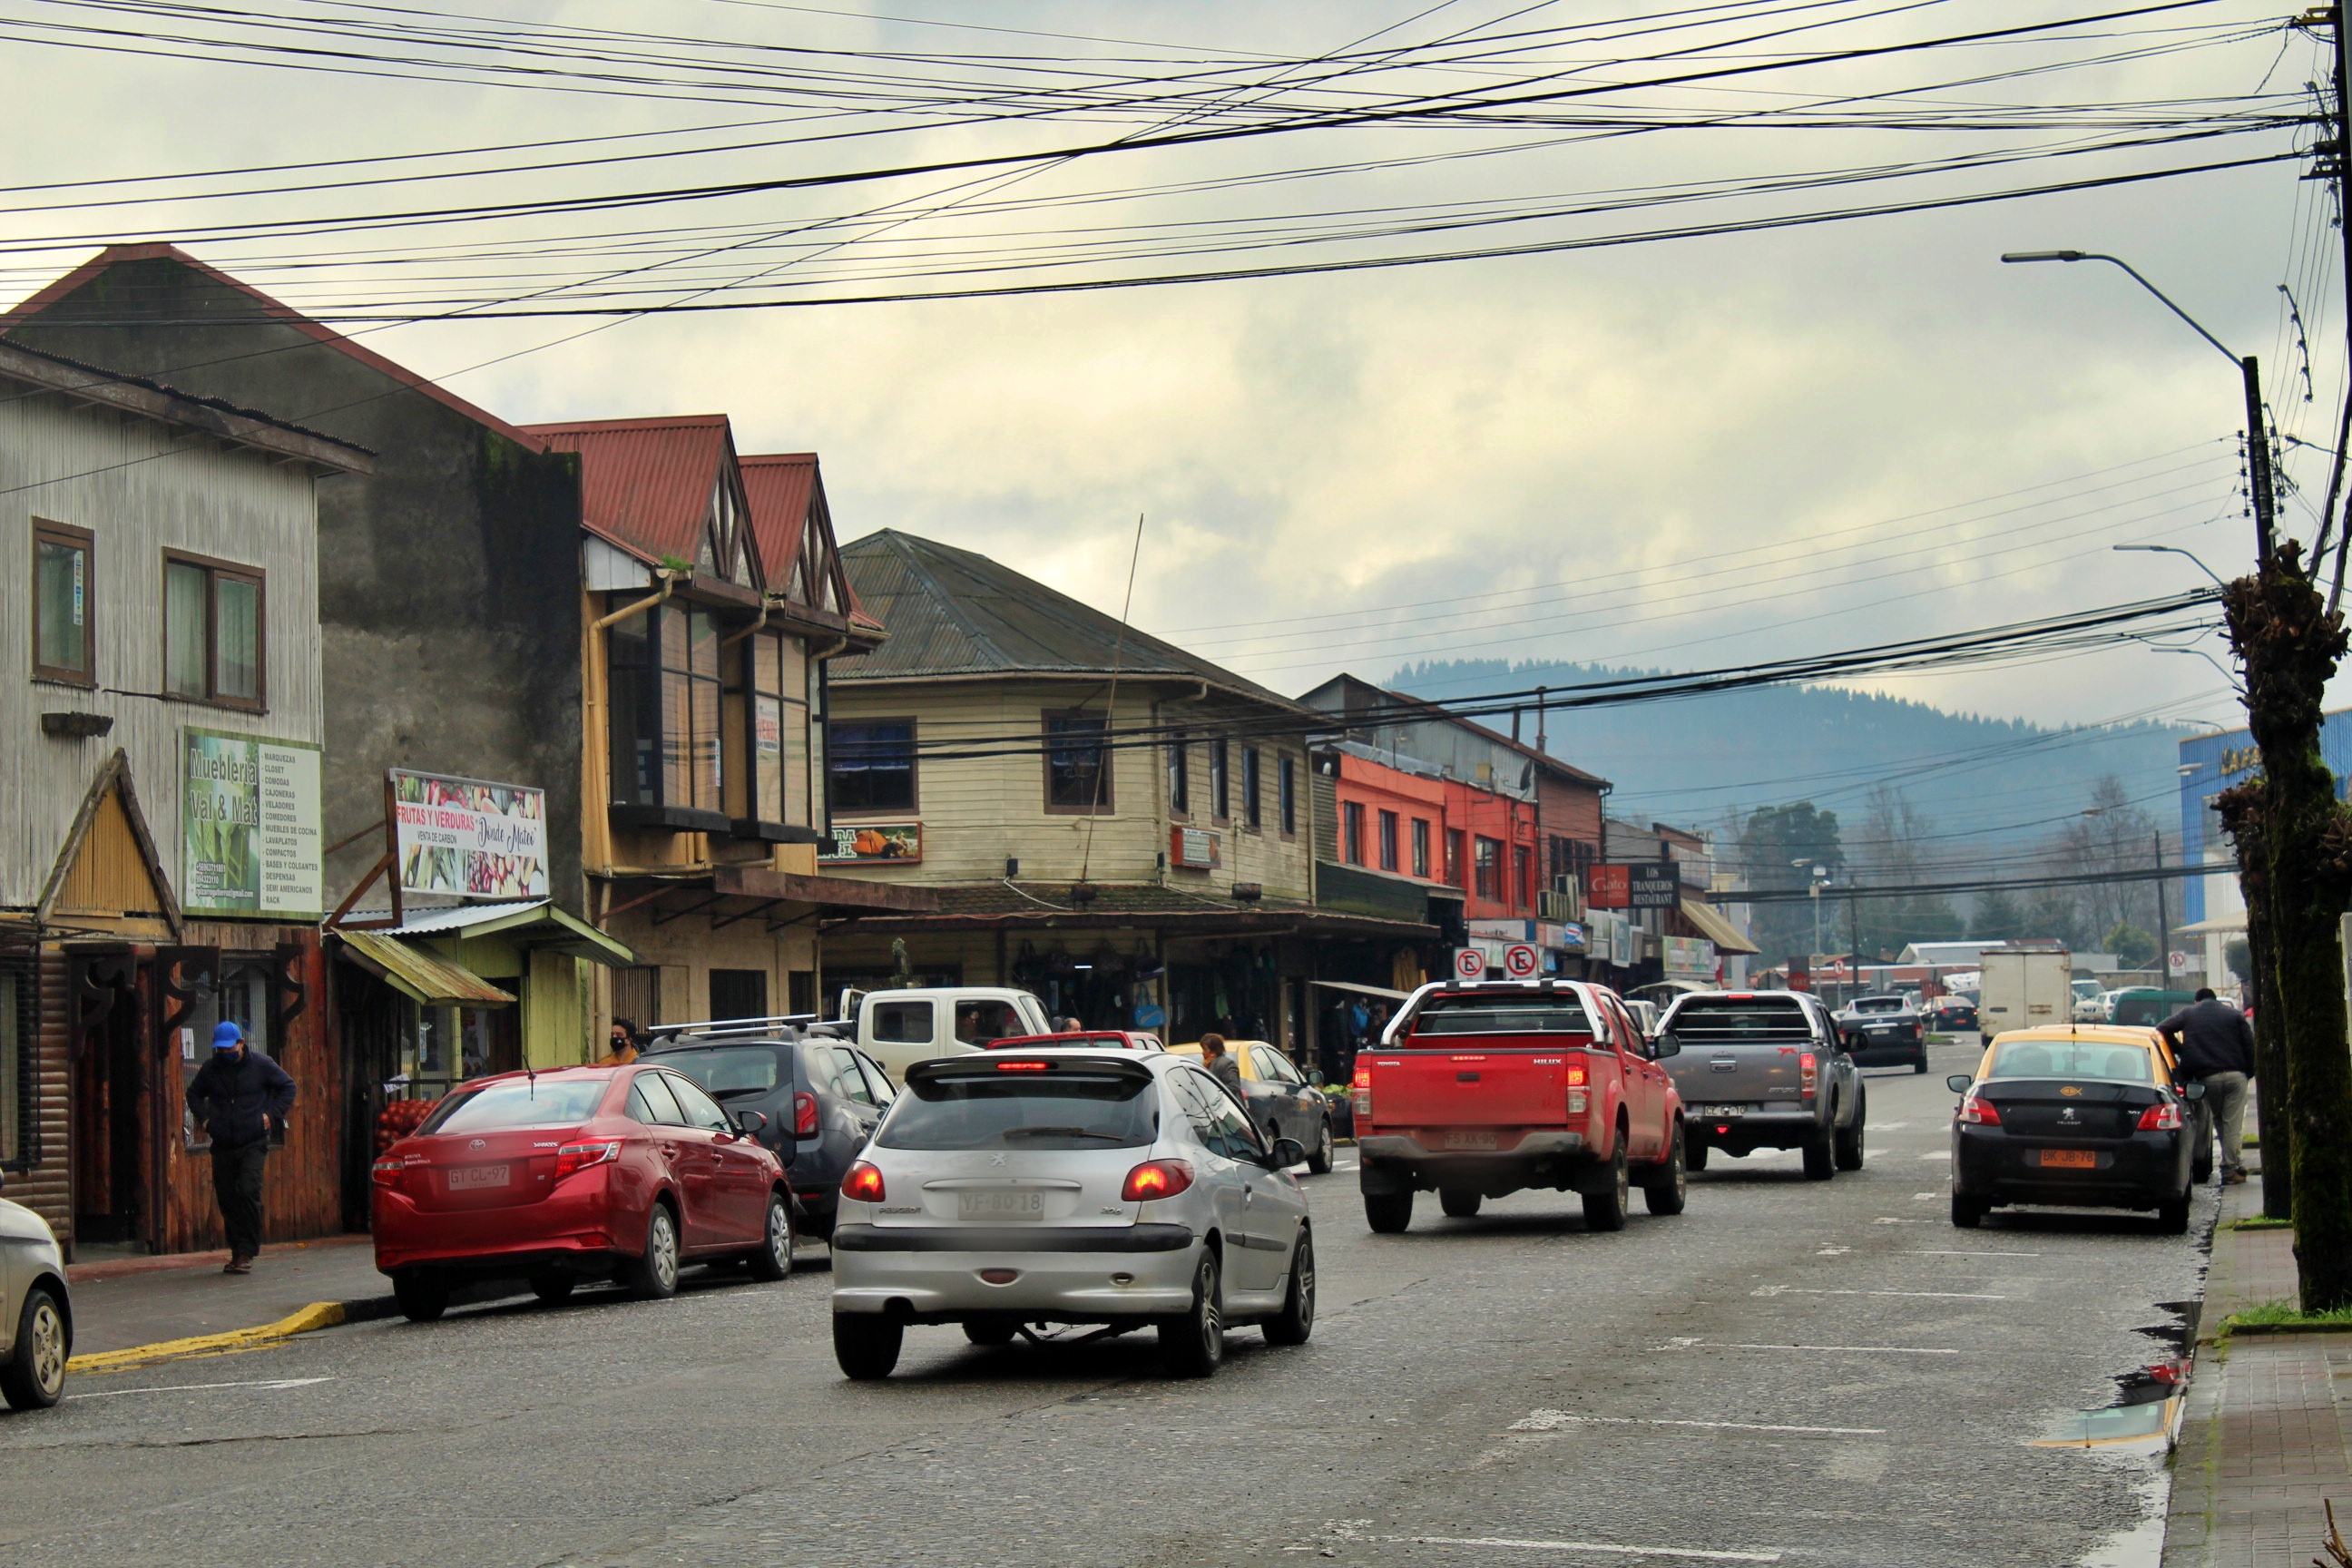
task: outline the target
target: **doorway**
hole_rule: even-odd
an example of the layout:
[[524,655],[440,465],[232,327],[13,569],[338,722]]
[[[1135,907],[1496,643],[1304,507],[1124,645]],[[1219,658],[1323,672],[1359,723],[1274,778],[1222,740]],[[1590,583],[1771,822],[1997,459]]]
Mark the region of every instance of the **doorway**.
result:
[[104,1013],[84,1027],[73,1065],[73,1156],[74,1229],[77,1244],[124,1244],[146,1238],[149,1217],[142,1168],[144,1148],[143,1118],[149,1087],[142,1081],[137,1009],[130,985],[118,981],[99,988],[111,997],[100,1002]]
[[709,974],[710,1020],[750,1019],[768,1016],[768,973],[763,971],[711,968]]

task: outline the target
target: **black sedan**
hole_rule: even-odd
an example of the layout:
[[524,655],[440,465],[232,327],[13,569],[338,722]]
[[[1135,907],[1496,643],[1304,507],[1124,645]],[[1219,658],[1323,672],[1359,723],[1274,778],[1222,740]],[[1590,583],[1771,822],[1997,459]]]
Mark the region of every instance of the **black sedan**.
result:
[[1834,1017],[1848,1053],[1861,1065],[1910,1065],[1916,1074],[1927,1072],[1926,1025],[1919,1012],[1899,995],[1865,995],[1855,998]]
[[869,1138],[898,1091],[888,1075],[871,1058],[841,1039],[782,1026],[764,1025],[738,1033],[708,1027],[691,1033],[656,1037],[646,1058],[683,1072],[733,1112],[759,1110],[768,1120],[756,1135],[783,1163],[801,1212],[802,1233],[822,1240],[831,1236],[841,1178]]
[[1974,1229],[1990,1208],[2018,1204],[2156,1211],[2161,1229],[2178,1235],[2188,1226],[2192,1190],[2192,1130],[2200,1124],[2188,1102],[2202,1096],[2202,1084],[2177,1089],[2164,1080],[2153,1052],[2145,1047],[2030,1036],[1996,1039],[1977,1076],[1955,1075],[1947,1083],[1963,1097],[1952,1122],[1952,1223]]
[[1930,1028],[1942,1033],[1976,1033],[1979,1027],[1978,1009],[1973,1003],[1962,996],[1947,996],[1935,1001],[1927,1013],[1927,1021]]

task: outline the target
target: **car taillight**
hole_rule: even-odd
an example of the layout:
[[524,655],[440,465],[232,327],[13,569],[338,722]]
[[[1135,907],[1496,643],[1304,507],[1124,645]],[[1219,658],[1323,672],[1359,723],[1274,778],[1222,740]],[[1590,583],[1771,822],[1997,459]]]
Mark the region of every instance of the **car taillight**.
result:
[[1972,1093],[1962,1100],[1958,1111],[1958,1120],[1964,1123],[1984,1125],[1996,1125],[2000,1123],[2000,1117],[1995,1106]]
[[1358,1068],[1351,1079],[1352,1096],[1352,1114],[1356,1119],[1368,1121],[1373,1117],[1373,1103],[1371,1086],[1371,1074],[1369,1068]]
[[1588,1083],[1587,1069],[1581,1061],[1567,1065],[1565,1071],[1565,1083],[1571,1088],[1580,1088]]
[[1570,1089],[1566,1095],[1566,1111],[1569,1116],[1581,1116],[1587,1112],[1589,1104],[1589,1090],[1582,1089]]
[[795,1137],[815,1136],[819,1130],[817,1097],[811,1091],[795,1091],[793,1097],[793,1132]]
[[373,1162],[372,1172],[373,1184],[380,1186],[397,1186],[407,1163],[402,1157],[388,1156]]
[[862,1160],[854,1163],[843,1179],[840,1191],[842,1196],[855,1201],[879,1203],[886,1198],[886,1185],[882,1173],[875,1165]]
[[2139,1118],[2137,1125],[2138,1131],[2158,1131],[2179,1130],[2184,1125],[2179,1106],[2167,1100],[2146,1108]]
[[1122,1201],[1137,1202],[1173,1196],[1188,1189],[1193,1183],[1193,1168],[1188,1162],[1176,1159],[1150,1161],[1133,1168],[1127,1176],[1121,1194]]
[[1818,1089],[1818,1059],[1814,1053],[1805,1052],[1800,1058],[1801,1081],[1801,1098],[1810,1099],[1816,1096]]
[[617,1159],[622,1142],[615,1139],[565,1144],[559,1149],[554,1176],[558,1182],[579,1171]]

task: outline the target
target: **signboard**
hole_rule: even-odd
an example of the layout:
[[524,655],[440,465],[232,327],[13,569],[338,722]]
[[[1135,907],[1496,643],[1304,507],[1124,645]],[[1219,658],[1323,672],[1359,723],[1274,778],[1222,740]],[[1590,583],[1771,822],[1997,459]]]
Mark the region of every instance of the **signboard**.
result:
[[1452,973],[1454,979],[1466,982],[1485,980],[1487,967],[1487,955],[1482,948],[1466,947],[1454,950],[1452,960]]
[[2183,976],[2202,973],[2205,966],[2203,953],[2176,950],[2168,953],[2168,973],[2172,976]]
[[1711,941],[1668,936],[1664,939],[1664,965],[1666,975],[1676,978],[1712,980],[1716,977],[1717,965],[1716,950]]
[[182,810],[183,906],[191,914],[315,920],[323,912],[320,817],[320,748],[315,744],[191,729],[184,731]]
[[1171,865],[1182,868],[1213,869],[1221,867],[1221,842],[1218,835],[1211,830],[1181,826],[1171,828]]
[[1575,923],[1566,923],[1559,927],[1559,940],[1550,945],[1566,950],[1581,950],[1587,946],[1586,931],[1582,925]]
[[489,900],[546,899],[549,895],[544,792],[525,786],[390,770],[395,873],[401,891]]
[[1517,980],[1536,979],[1540,968],[1541,959],[1539,950],[1534,945],[1523,942],[1506,945],[1503,956],[1503,967],[1507,977]]
[[829,842],[821,847],[818,858],[820,864],[877,863],[911,863],[922,859],[921,823],[918,822],[833,824]]
[[1630,867],[1620,865],[1596,865],[1588,868],[1588,907],[1594,910],[1615,910],[1628,907],[1630,897]]
[[1679,909],[1681,901],[1681,881],[1679,869],[1673,861],[1627,866],[1631,908],[1637,910],[1653,909]]

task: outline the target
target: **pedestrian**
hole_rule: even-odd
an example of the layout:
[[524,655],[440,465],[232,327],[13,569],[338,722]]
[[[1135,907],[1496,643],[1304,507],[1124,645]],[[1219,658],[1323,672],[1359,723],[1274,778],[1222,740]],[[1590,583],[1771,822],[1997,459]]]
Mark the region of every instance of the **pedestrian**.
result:
[[1055,1032],[1064,1033],[1084,1033],[1084,1027],[1076,1016],[1066,1016],[1058,1020]]
[[1203,1067],[1238,1096],[1243,1091],[1239,1063],[1227,1050],[1225,1039],[1216,1032],[1203,1034],[1200,1043]]
[[2204,1102],[2220,1139],[2221,1181],[2227,1185],[2244,1182],[2242,1126],[2247,1087],[2255,1075],[2254,1042],[2251,1024],[2243,1013],[2219,999],[2211,988],[2199,988],[2191,1005],[2164,1020],[2157,1026],[2171,1047],[2183,1079],[2205,1085]]
[[593,1065],[603,1067],[616,1067],[629,1065],[636,1060],[640,1053],[636,1043],[638,1038],[637,1027],[634,1020],[616,1016],[612,1022],[608,1038],[610,1047],[607,1054]]
[[294,1079],[273,1059],[247,1045],[241,1026],[225,1020],[214,1031],[211,1059],[197,1073],[186,1090],[187,1110],[205,1129],[210,1143],[214,1191],[226,1233],[231,1257],[223,1272],[238,1275],[249,1274],[261,1245],[264,1169],[274,1126],[281,1131],[298,1094]]

